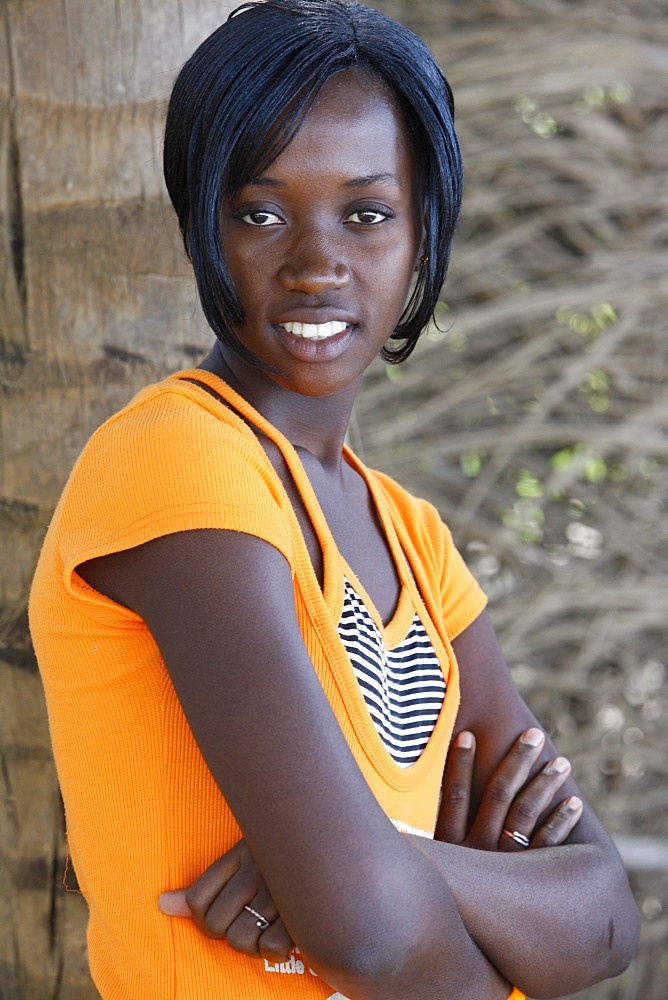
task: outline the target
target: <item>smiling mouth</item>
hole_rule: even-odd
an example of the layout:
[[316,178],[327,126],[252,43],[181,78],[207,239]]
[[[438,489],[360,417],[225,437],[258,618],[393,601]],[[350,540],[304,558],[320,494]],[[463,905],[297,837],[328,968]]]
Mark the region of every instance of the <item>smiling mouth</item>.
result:
[[287,322],[279,325],[289,333],[300,338],[309,340],[318,341],[327,339],[336,336],[346,330],[351,324],[341,321],[333,321],[320,324],[315,324],[296,322]]

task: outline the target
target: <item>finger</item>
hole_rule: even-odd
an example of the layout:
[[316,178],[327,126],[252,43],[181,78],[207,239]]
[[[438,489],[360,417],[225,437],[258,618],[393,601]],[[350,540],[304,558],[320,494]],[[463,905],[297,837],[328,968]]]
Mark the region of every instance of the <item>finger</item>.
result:
[[475,738],[471,732],[464,731],[459,733],[452,746],[447,758],[442,791],[442,799],[435,836],[438,840],[460,845],[464,841],[467,831],[475,757]]
[[571,796],[556,807],[547,820],[536,832],[531,841],[531,848],[551,846],[558,846],[565,842],[581,817],[583,810],[583,801],[576,796]]
[[186,901],[196,922],[202,922],[210,905],[224,887],[241,869],[249,853],[244,841],[242,840],[209,866],[191,886],[186,892]]
[[268,930],[261,934],[258,945],[260,956],[275,961],[282,961],[288,958],[295,946],[293,941],[283,923],[282,919],[278,917]]
[[[216,939],[229,939],[230,928],[240,917],[247,932],[244,936],[244,948],[239,950],[247,950],[250,941],[253,950],[247,953],[258,954],[256,945],[261,929],[257,927],[257,920],[266,917],[271,923],[277,914],[270,899],[264,911],[253,903],[261,883],[256,869],[245,871],[243,865],[232,879],[217,893],[204,913],[194,914],[198,927],[206,936]],[[243,908],[247,905],[254,907],[262,917],[255,917]]]
[[158,897],[158,907],[161,912],[169,916],[184,918],[192,918],[193,914],[187,903],[186,898],[187,889],[164,892]]
[[244,905],[249,904],[263,884],[260,873],[244,842],[239,850],[233,849],[207,869],[186,894],[186,902],[192,911],[195,922],[202,933],[211,938],[218,939],[226,937],[230,926],[243,910]]
[[[267,890],[264,886],[247,904],[255,913],[243,908],[229,924],[225,937],[228,944],[236,950],[248,955],[256,957],[260,954],[259,947],[260,937],[269,931],[278,914],[275,906]],[[257,926],[266,920],[271,927]],[[213,905],[212,910],[216,910],[218,899]],[[216,919],[215,913],[211,919]]]
[[541,753],[545,740],[544,734],[538,728],[531,728],[520,735],[493,774],[484,790],[479,810],[467,840],[467,845],[489,850],[496,850],[504,828],[507,828],[506,818],[514,799],[529,777],[532,768]]
[[[550,761],[520,792],[515,798],[508,812],[504,828],[511,831],[517,831],[531,840],[537,823],[540,817],[551,804],[572,771],[570,763],[565,757],[557,757]],[[518,846],[510,837],[502,835],[498,849],[507,851],[517,850]]]

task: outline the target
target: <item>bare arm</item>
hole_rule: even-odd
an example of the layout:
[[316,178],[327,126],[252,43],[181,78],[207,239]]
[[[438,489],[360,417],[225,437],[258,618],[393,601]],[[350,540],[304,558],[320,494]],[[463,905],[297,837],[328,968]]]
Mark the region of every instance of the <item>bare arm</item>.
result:
[[506,1000],[510,987],[466,931],[450,887],[410,838],[398,833],[378,805],[354,760],[313,669],[296,620],[289,567],[277,551],[259,539],[230,532],[202,530],[163,537],[139,548],[87,564],[80,571],[90,584],[140,614],[156,639],[199,747],[239,823],[288,931],[321,976],[352,1000],[429,1000],[466,996],[468,1000]]
[[[158,900],[159,907],[166,915],[194,919],[202,933],[211,938],[223,939],[237,950],[251,956],[262,956],[275,961],[286,958],[294,947],[245,840],[241,840],[206,869],[190,888],[164,892]],[[465,842],[469,828],[469,809],[475,757],[473,733],[459,733],[447,758],[444,785],[450,794],[447,823],[443,823],[441,831],[446,841],[457,844]],[[511,806],[527,813],[549,805],[566,779],[570,766],[564,758],[558,758],[542,769],[536,777],[526,782],[527,764],[516,743],[497,770],[514,786],[521,786]],[[583,802],[570,796],[554,808],[531,832],[531,849],[549,845],[555,846],[565,841],[580,818]],[[248,919],[247,905],[265,919],[258,923]],[[510,849],[515,842],[496,835],[500,846]],[[480,809],[485,810],[484,795]]]
[[[478,735],[471,810],[478,817],[461,846],[399,836],[378,807],[351,756],[309,662],[291,609],[292,584],[282,557],[263,542],[226,532],[202,532],[174,536],[85,568],[88,582],[141,613],[158,641],[200,747],[240,823],[290,935],[328,982],[352,998],[441,998],[465,989],[467,997],[506,998],[510,980],[536,996],[556,996],[618,972],[631,957],[637,931],[637,913],[615,850],[589,809],[570,846],[514,856],[497,854],[501,817],[512,825],[514,790],[489,780],[517,732],[536,723],[513,688],[489,624],[482,617],[454,642],[462,670],[461,724]],[[457,839],[448,828],[452,789],[446,786],[438,833],[445,839]],[[548,743],[532,756],[533,770],[555,752]],[[246,567],[230,594],[228,565]],[[569,778],[563,794],[578,791]],[[365,816],[364,836],[360,834],[359,816]]]
[[[438,833],[445,843],[437,844],[419,837],[412,838],[417,849],[424,852],[453,889],[465,926],[490,958],[534,996],[567,992],[614,973],[611,963],[619,953],[608,941],[598,941],[579,933],[583,945],[568,955],[569,944],[579,925],[571,926],[573,888],[571,874],[580,875],[585,893],[593,887],[588,866],[595,859],[593,852],[580,852],[580,867],[572,853],[555,859],[555,850],[571,835],[583,812],[583,801],[577,796],[562,798],[571,767],[565,758],[556,757],[532,776],[545,744],[534,741],[541,731],[533,727],[521,734],[489,779],[471,822],[470,809],[476,756],[474,736],[464,731],[458,735],[448,756],[444,782],[444,802]],[[240,951],[277,960],[293,947],[252,856],[243,841],[208,868],[190,889],[165,894],[159,902],[163,911],[174,916],[193,917],[205,935],[224,939]],[[540,895],[555,861],[561,878],[566,875],[560,898],[545,901]],[[272,921],[268,930],[258,931],[244,915],[243,907],[248,901]],[[531,860],[514,859],[509,852],[524,854],[526,848],[502,831],[519,829],[530,842]],[[566,938],[546,941],[546,928],[553,933],[565,919]],[[582,965],[586,947],[592,947],[593,966]],[[549,911],[550,906],[562,906],[563,913]]]
[[[509,735],[538,725],[515,689],[487,615],[483,615],[456,640],[454,646],[461,669],[462,699],[458,725],[476,735],[471,814],[476,817],[470,829],[457,833],[455,816],[461,814],[460,791],[468,787],[465,771],[473,762],[473,750],[453,748],[462,759],[463,781],[458,782],[452,768],[446,781],[436,836],[451,843],[423,841],[418,845],[450,885],[467,928],[487,956],[509,978],[533,997],[547,997],[573,992],[624,970],[635,951],[640,922],[621,861],[610,839],[586,802],[582,817],[564,846],[524,851],[500,833],[504,826],[531,834],[546,804],[540,797],[515,799],[523,774],[534,774],[557,753],[548,738],[539,747],[517,744],[515,766],[504,769],[497,764],[509,752]],[[559,798],[582,795],[569,774],[559,792]]]

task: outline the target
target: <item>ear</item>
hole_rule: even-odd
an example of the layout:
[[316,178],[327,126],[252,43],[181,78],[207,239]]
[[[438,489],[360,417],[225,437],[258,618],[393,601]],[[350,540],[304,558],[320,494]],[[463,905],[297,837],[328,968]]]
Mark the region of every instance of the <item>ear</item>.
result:
[[426,252],[425,249],[426,240],[422,240],[414,268],[414,272],[419,272],[425,268],[429,261],[429,256]]

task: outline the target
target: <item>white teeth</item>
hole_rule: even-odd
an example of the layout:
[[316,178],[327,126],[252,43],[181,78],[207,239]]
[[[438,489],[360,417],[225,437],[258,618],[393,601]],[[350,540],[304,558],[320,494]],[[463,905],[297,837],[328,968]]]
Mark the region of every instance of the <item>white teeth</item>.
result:
[[302,338],[314,340],[322,340],[336,335],[342,332],[347,328],[349,324],[342,321],[333,321],[322,324],[313,324],[297,322],[289,322],[281,324],[285,330],[294,335]]

